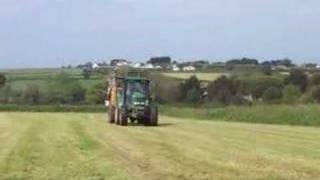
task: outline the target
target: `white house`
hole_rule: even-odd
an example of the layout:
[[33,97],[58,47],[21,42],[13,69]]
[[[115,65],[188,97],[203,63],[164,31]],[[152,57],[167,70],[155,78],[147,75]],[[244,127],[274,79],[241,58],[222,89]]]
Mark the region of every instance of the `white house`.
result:
[[154,66],[153,65],[148,63],[149,64],[144,64],[146,65],[142,68],[149,69],[154,69]]
[[319,69],[320,69],[320,64],[317,64],[316,68]]
[[95,62],[92,66],[93,69],[98,69],[100,66],[96,63]]
[[185,71],[194,71],[197,69],[195,67],[190,65],[191,66],[186,66],[182,68],[184,72]]
[[181,70],[175,63],[172,67],[172,70],[175,71],[180,71]]
[[142,67],[141,63],[135,63],[131,65],[133,66],[131,67],[137,68],[141,68]]

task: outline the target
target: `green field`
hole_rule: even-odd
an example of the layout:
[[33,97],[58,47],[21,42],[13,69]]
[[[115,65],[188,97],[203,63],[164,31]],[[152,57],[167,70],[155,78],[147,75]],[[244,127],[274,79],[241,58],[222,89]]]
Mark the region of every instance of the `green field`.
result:
[[227,75],[228,74],[220,73],[199,73],[201,72],[197,73],[183,73],[177,72],[179,73],[163,73],[165,76],[178,79],[187,79],[192,76],[195,75],[196,75],[198,79],[205,81],[213,81],[217,79],[218,78],[223,75]]
[[8,70],[2,70],[1,72],[5,73],[5,74],[8,79],[8,83],[6,84],[10,85],[13,89],[24,89],[27,85],[32,84],[34,84],[38,86],[43,90],[47,88],[50,82],[54,81],[57,76],[62,73],[66,74],[68,77],[75,81],[79,81],[84,87],[88,89],[93,86],[100,83],[104,82],[106,77],[103,75],[94,74],[87,80],[83,77],[81,69],[73,68],[69,69],[49,68],[44,68],[42,69],[20,69],[14,70],[16,69]]
[[200,121],[162,116],[160,127],[147,127],[139,126],[119,127],[105,123],[106,114],[84,113],[0,113],[0,179],[116,179],[243,179],[320,179],[320,129],[313,127],[297,127],[209,121],[204,120]]

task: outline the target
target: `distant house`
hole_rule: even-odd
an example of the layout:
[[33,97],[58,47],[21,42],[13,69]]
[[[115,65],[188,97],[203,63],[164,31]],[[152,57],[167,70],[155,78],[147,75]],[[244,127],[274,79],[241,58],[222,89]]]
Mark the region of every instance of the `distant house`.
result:
[[154,66],[151,64],[148,63],[144,65],[143,68],[148,69],[154,69]]
[[98,69],[100,67],[99,64],[95,63],[93,63],[92,68],[93,69]]
[[119,66],[128,65],[128,61],[124,59],[114,59],[110,61],[110,65],[113,66]]
[[277,66],[272,66],[272,70],[290,70],[290,68],[284,65],[275,65]]
[[132,64],[132,67],[137,68],[141,68],[142,66],[142,64],[140,63],[136,63]]
[[320,69],[320,64],[317,64],[316,68],[319,69]]
[[190,65],[191,66],[185,66],[181,69],[184,71],[194,71],[197,69],[195,67]]
[[175,63],[172,67],[172,70],[175,71],[180,71],[181,70]]

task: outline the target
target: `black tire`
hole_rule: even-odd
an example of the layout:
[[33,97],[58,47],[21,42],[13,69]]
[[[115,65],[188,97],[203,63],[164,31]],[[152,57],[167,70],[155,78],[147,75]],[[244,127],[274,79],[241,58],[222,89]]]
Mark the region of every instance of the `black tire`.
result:
[[115,123],[118,125],[120,125],[120,112],[118,108],[116,108],[115,113]]
[[115,123],[115,111],[113,106],[110,106],[108,109],[108,122],[111,123]]
[[157,126],[158,124],[158,110],[157,106],[152,106],[150,110],[151,110],[150,113],[150,119],[149,124],[152,126]]
[[157,106],[152,106],[151,105],[150,110],[148,117],[145,119],[144,124],[148,126],[157,126],[158,124],[158,110]]
[[123,126],[127,126],[128,124],[128,119],[125,113],[126,112],[120,112],[119,115],[120,125]]

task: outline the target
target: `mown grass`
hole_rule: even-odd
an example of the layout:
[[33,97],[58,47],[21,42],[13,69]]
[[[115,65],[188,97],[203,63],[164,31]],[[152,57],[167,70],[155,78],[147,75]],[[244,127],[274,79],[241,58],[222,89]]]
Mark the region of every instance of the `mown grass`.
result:
[[[266,124],[296,125],[307,126],[320,126],[320,106],[315,104],[311,104],[307,105],[265,105],[243,106],[216,107],[204,106],[195,107],[182,105],[160,105],[160,114],[179,118],[190,119],[221,121],[240,122],[244,122]],[[0,105],[0,112],[98,112],[107,113],[107,108],[103,105],[39,105],[35,106],[23,105]]]
[[264,105],[244,106],[240,106],[220,107],[218,108],[202,106],[204,107],[196,107],[174,106],[161,106],[161,112],[167,115],[183,118],[205,119],[210,120],[232,121],[237,122],[248,122],[252,123],[273,124],[293,125],[316,126],[320,126],[320,106],[315,104],[308,105]]
[[320,145],[319,141],[320,133],[319,128],[307,127],[299,127],[208,121],[185,120],[181,118],[174,118],[161,115],[159,127],[148,127],[138,126],[120,127],[107,124],[103,113],[0,113],[0,179],[81,179],[173,179],[247,179],[320,179]]

